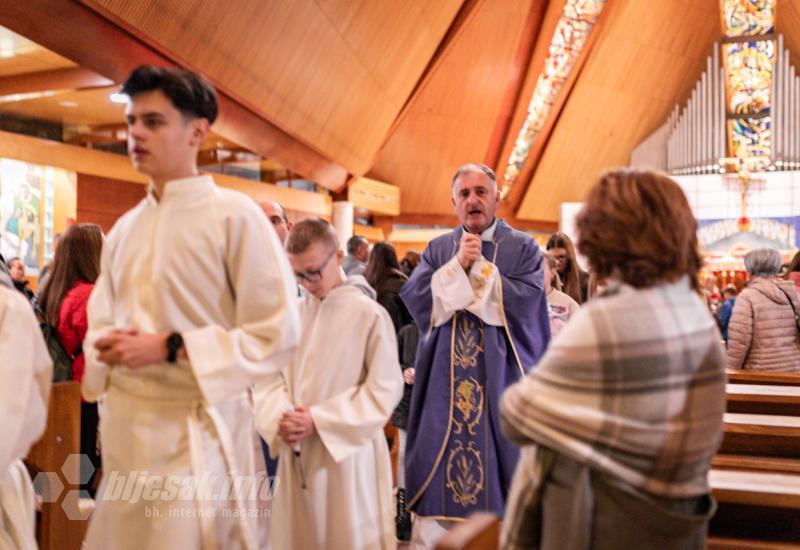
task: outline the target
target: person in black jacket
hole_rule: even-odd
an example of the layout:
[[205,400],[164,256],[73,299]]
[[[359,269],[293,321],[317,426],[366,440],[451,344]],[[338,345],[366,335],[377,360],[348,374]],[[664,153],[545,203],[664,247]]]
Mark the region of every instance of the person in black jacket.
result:
[[364,275],[368,283],[377,292],[377,301],[387,310],[394,325],[396,334],[404,326],[413,320],[399,294],[403,286],[408,279],[401,271],[394,246],[387,242],[377,242],[373,248]]
[[405,503],[404,461],[405,431],[414,373],[414,357],[416,353],[417,329],[411,316],[399,295],[400,291],[407,280],[407,276],[401,270],[394,247],[387,241],[374,244],[364,275],[377,294],[377,300],[387,311],[393,323],[398,339],[399,355],[405,383],[403,398],[393,413],[392,422],[398,428],[399,436],[397,510],[396,520],[397,538],[403,542],[411,539],[411,519]]

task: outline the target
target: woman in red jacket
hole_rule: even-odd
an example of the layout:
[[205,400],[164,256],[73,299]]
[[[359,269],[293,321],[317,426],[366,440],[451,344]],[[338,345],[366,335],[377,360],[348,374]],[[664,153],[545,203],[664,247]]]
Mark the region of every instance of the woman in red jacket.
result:
[[[59,340],[66,353],[75,357],[72,366],[72,379],[80,382],[83,376],[85,360],[81,347],[88,328],[87,313],[87,304],[100,270],[100,256],[103,243],[103,235],[99,226],[92,224],[77,224],[68,228],[57,246],[49,277],[40,295],[40,305],[47,323],[55,328]],[[88,456],[96,471],[100,465],[100,458],[96,448],[98,415],[96,403],[81,402],[81,453]]]

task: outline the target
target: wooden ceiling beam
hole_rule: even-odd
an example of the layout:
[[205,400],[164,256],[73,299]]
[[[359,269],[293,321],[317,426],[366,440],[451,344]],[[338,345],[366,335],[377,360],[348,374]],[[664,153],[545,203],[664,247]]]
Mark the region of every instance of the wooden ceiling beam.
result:
[[547,9],[550,4],[559,4],[558,0],[541,0],[532,2],[520,43],[512,63],[514,69],[511,77],[506,84],[506,91],[503,97],[493,132],[483,162],[496,170],[500,161],[503,146],[508,140],[508,136],[515,113],[522,100],[527,105],[528,100],[522,96],[523,88],[526,78],[527,70],[530,66],[538,42],[537,38],[542,36],[541,31]]
[[401,123],[406,117],[423,90],[434,77],[436,68],[443,62],[456,37],[482,0],[464,0],[432,57],[428,63],[386,135],[381,145],[377,150],[370,163],[370,168],[372,168],[386,143],[390,140]]
[[[607,0],[606,4],[591,31],[568,76],[556,98],[544,125],[534,140],[524,165],[509,195],[500,210],[506,216],[516,216],[518,208],[530,185],[533,175],[566,103],[597,38],[615,0]],[[513,148],[519,131],[527,115],[528,104],[539,77],[542,73],[554,32],[562,14],[565,0],[550,3],[545,23],[539,36],[530,69],[526,79],[525,90],[519,100],[511,129],[506,136],[506,140],[500,160],[502,164],[498,168],[498,182],[504,179],[506,164]]]
[[84,67],[71,67],[65,68],[11,75],[0,77],[0,96],[62,90],[82,89],[107,86],[114,83],[110,80]]
[[[157,51],[89,8],[74,1],[54,0],[0,0],[0,24],[21,35],[116,82],[122,82],[136,66],[147,63],[160,66],[175,66],[175,62],[162,52]],[[338,189],[344,185],[348,176],[346,169],[322,155],[235,101],[216,83],[218,87],[219,103],[219,116],[213,127],[214,131],[266,158],[273,159],[295,172],[327,188]]]

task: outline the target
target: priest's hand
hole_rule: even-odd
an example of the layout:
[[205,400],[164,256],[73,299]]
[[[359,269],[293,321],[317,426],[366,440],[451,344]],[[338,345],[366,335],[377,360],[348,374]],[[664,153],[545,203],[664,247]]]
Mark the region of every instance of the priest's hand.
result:
[[136,368],[155,363],[160,363],[165,361],[167,354],[166,341],[169,333],[145,333],[129,329],[124,330],[116,329],[96,341],[94,347],[99,351],[98,360],[113,367],[120,366],[131,368]]
[[279,422],[278,430],[278,434],[288,446],[292,446],[313,435],[316,431],[310,411],[306,408],[296,406],[294,410],[284,413]]
[[461,238],[459,248],[457,255],[458,260],[463,269],[468,271],[471,267],[473,263],[481,257],[482,244],[479,236],[471,233],[464,232]]
[[415,374],[415,369],[413,368],[407,368],[403,371],[403,375],[404,381],[405,383],[410,385],[414,384]]

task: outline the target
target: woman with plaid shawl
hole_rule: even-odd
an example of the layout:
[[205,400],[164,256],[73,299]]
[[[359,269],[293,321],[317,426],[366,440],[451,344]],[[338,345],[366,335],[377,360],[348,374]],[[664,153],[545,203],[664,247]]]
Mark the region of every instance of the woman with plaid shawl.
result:
[[680,186],[664,175],[628,170],[606,173],[595,186],[577,220],[580,252],[588,258],[591,268],[609,287],[580,311],[552,343],[536,367],[523,380],[509,388],[503,396],[501,412],[505,434],[523,448],[511,491],[502,533],[504,548],[578,549],[617,548],[704,549],[708,520],[716,509],[706,480],[710,464],[721,440],[725,402],[725,357],[716,325],[699,296],[696,278],[701,262],[697,249],[696,223]]

